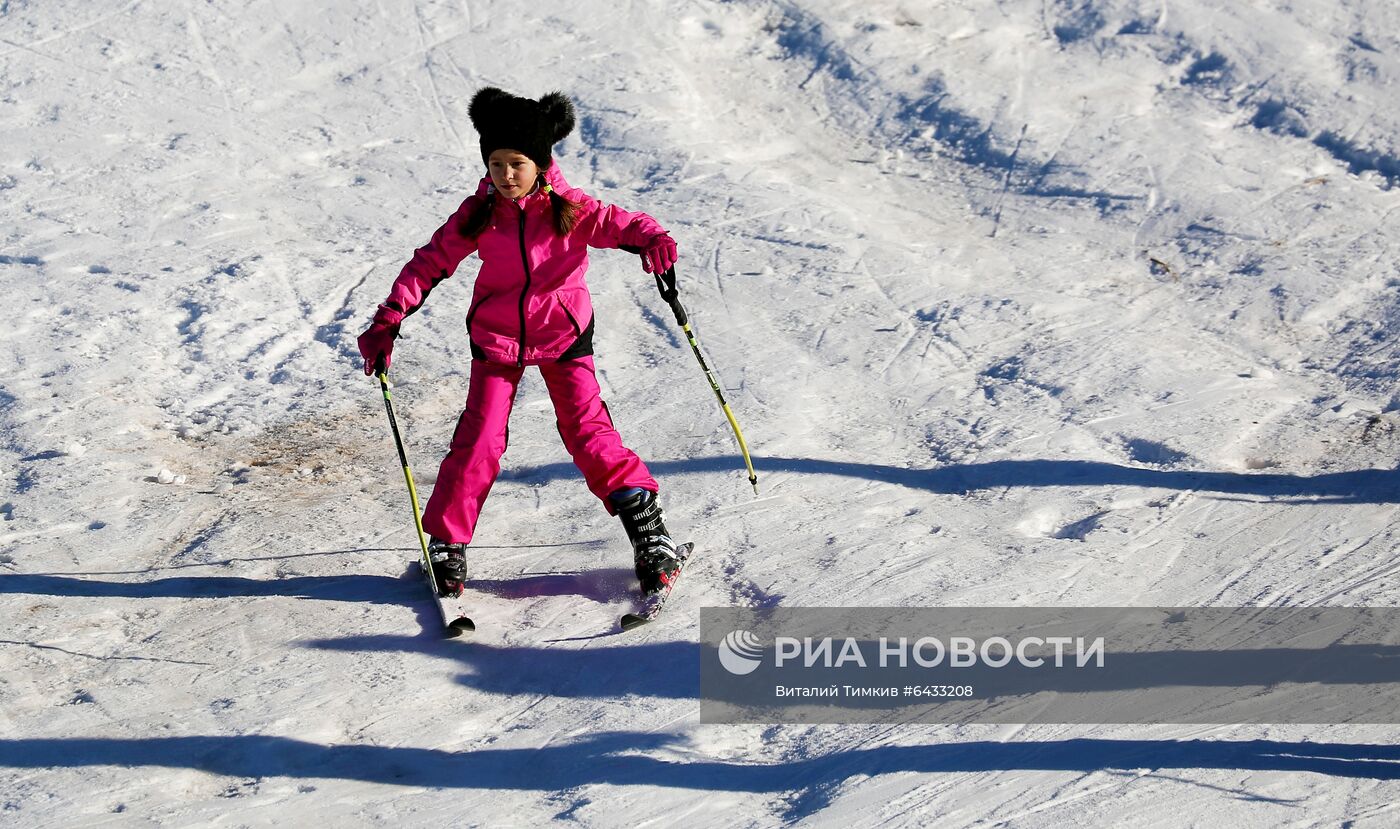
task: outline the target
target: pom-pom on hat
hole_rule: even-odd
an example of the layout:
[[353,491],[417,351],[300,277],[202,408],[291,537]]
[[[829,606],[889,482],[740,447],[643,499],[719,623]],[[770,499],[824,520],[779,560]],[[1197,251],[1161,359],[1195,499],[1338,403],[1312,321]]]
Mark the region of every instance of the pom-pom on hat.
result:
[[536,100],[511,95],[497,88],[489,87],[478,91],[469,105],[469,117],[479,134],[483,163],[487,162],[491,153],[499,149],[512,149],[524,154],[543,170],[550,167],[552,146],[571,133],[575,123],[573,105],[562,92],[551,92]]

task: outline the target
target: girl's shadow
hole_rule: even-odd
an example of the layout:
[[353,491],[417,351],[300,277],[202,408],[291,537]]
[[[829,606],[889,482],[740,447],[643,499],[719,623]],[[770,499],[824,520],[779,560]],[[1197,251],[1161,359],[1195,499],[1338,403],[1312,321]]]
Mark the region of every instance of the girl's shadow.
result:
[[632,570],[621,568],[603,568],[584,571],[528,575],[503,579],[484,579],[468,580],[467,589],[488,593],[504,599],[522,599],[546,596],[577,595],[598,603],[610,603],[631,595],[636,591],[636,575]]

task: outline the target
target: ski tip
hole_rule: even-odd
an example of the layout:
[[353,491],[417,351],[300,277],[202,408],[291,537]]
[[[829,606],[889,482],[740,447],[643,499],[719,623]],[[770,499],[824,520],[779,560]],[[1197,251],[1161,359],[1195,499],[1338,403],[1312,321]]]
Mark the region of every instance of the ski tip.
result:
[[459,617],[451,622],[447,628],[447,637],[457,637],[463,634],[475,631],[475,625],[473,621],[466,617]]
[[644,617],[629,613],[621,617],[620,623],[622,631],[626,631],[645,624],[650,620]]

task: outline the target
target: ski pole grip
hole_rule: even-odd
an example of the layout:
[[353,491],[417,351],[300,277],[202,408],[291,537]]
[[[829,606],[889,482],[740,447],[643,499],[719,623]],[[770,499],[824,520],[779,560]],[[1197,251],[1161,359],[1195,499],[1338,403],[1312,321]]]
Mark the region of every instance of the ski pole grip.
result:
[[656,274],[655,277],[658,289],[662,297],[669,305],[679,325],[683,328],[688,328],[689,324],[687,313],[678,298],[678,293],[674,268],[670,268],[663,274]]
[[658,289],[663,299],[669,304],[674,304],[678,296],[677,281],[674,266],[662,274],[654,274]]
[[[654,274],[658,290],[663,298],[671,307],[680,325],[684,326],[688,325],[688,316],[678,300],[678,294],[677,279],[674,266],[662,274]],[[628,245],[621,245],[620,249],[630,253],[639,255],[643,252],[641,247]]]

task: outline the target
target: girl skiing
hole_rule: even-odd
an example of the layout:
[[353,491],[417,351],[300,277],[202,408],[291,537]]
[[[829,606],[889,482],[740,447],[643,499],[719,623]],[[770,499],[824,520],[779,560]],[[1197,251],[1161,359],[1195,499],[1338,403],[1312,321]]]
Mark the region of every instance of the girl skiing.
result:
[[601,398],[592,356],[593,312],[585,278],[588,247],[641,249],[644,272],[661,274],[675,264],[678,248],[665,229],[650,216],[606,205],[567,184],[551,156],[551,147],[571,133],[575,121],[572,103],[559,91],[533,101],[489,87],[475,94],[468,109],[488,172],[476,189],[405,266],[358,343],[366,374],[387,370],[402,320],[419,309],[436,283],[451,276],[462,260],[475,251],[482,262],[466,319],[472,357],[467,399],[422,518],[436,579],[444,595],[461,595],[465,577],[465,547],[471,540],[482,505],[499,472],[508,437],[508,419],[525,366],[539,367],[554,407],[560,437],[589,486],[611,514],[619,515],[634,549],[636,571],[644,593],[657,592],[671,581],[678,566],[676,547],[665,528],[655,481],[641,459],[624,445]]

